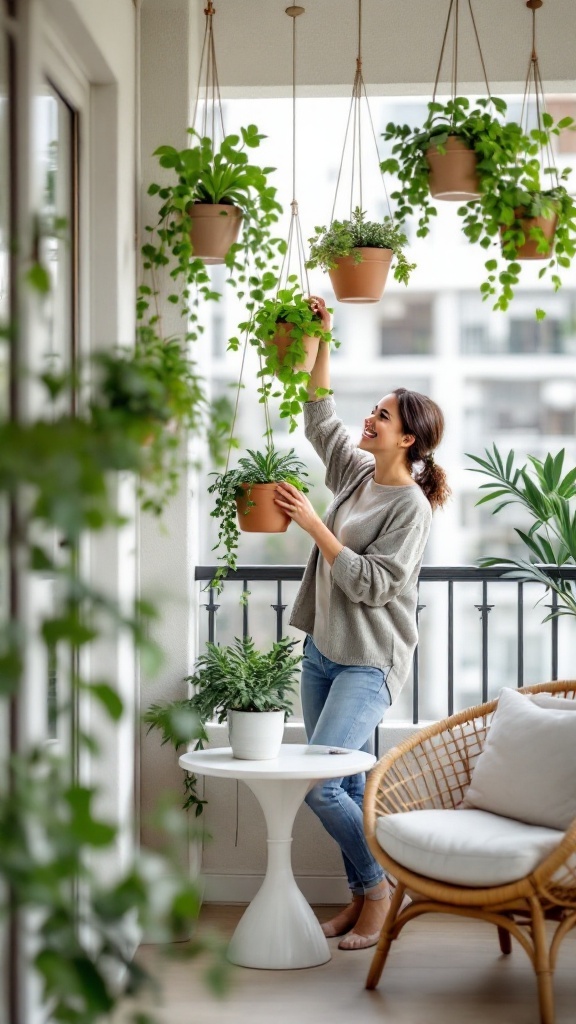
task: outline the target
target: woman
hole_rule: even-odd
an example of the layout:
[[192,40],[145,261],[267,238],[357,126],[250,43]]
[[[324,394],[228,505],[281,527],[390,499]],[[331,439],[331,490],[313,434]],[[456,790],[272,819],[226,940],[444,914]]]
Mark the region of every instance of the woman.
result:
[[[314,545],[294,607],[291,623],[306,632],[300,692],[308,743],[364,749],[407,676],[417,639],[416,614],[418,576],[434,508],[443,505],[449,494],[444,472],[434,461],[434,451],[442,438],[444,422],[440,408],[427,397],[400,387],[377,402],[365,420],[360,442],[354,442],[336,415],[332,397],[316,398],[316,389],[330,389],[328,345],[322,343],[309,383],[310,400],[305,407],[305,432],[326,467],[326,482],[335,497],[322,522],[307,497],[290,484],[278,484],[275,501],[311,536]],[[322,928],[327,936],[345,935],[338,947],[342,949],[363,949],[376,943],[389,905],[390,889],[384,872],[370,852],[364,835],[362,806],[365,780],[364,774],[320,783],[309,792],[306,801],[341,848],[352,899],[350,904]],[[322,299],[314,297],[310,300],[328,330],[331,319]]]

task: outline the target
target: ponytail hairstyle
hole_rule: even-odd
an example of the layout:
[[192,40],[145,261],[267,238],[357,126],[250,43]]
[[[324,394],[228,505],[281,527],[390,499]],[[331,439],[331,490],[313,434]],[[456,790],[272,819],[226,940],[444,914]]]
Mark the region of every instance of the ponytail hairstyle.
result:
[[[444,505],[451,493],[444,470],[435,461],[434,453],[442,438],[444,430],[444,416],[438,405],[430,397],[405,388],[398,388],[391,392],[397,396],[400,417],[404,433],[413,435],[415,440],[407,451],[407,458],[412,475],[424,493],[433,509]],[[414,464],[419,464],[418,470],[414,472]]]

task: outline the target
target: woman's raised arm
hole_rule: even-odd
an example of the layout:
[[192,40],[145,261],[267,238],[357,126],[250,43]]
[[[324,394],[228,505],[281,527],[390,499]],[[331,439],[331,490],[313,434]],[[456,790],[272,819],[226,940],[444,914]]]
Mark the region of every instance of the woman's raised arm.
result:
[[[317,396],[315,391],[319,388],[329,391],[330,387],[330,363],[329,344],[321,341],[319,346],[317,358],[311,373],[307,387],[310,401],[317,401],[324,396]],[[325,330],[330,330],[332,325],[332,318],[323,299],[317,296],[311,296],[309,300],[312,311],[319,314],[322,320],[322,325]]]

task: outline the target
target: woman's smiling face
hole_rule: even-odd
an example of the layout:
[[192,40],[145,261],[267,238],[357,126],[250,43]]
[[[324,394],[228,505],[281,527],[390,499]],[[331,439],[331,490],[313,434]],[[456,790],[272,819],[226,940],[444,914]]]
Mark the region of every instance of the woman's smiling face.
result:
[[370,416],[366,417],[362,434],[358,447],[371,452],[382,451],[391,451],[401,447],[408,448],[413,443],[414,437],[404,433],[399,411],[398,400],[396,394],[387,394],[374,408]]

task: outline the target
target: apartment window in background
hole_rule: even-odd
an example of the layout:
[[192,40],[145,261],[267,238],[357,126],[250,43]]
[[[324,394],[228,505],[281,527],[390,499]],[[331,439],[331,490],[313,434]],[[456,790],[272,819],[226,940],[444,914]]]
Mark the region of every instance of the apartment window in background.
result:
[[393,296],[383,308],[380,330],[380,356],[411,355],[430,355],[433,350],[433,314],[432,299],[427,296],[415,296],[405,299]]
[[548,315],[544,321],[536,321],[535,316],[519,318],[512,315],[509,320],[508,343],[508,352],[512,354],[538,353],[555,354],[561,354],[564,350],[563,344],[564,338],[561,321]]

